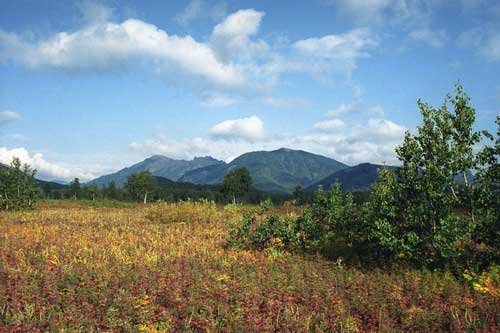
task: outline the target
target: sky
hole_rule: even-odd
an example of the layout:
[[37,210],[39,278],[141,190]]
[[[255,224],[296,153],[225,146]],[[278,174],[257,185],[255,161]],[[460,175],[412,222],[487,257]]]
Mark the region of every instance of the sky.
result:
[[495,132],[494,119],[500,112],[500,2],[492,0],[394,0],[226,1],[222,0],[160,1],[105,0],[101,1],[17,0],[0,0],[0,162],[8,164],[14,155],[38,170],[38,177],[47,180],[70,180],[75,177],[85,181],[130,165],[154,154],[183,159],[209,155],[227,162],[245,152],[282,148],[300,149],[334,158],[351,166],[363,162],[397,164],[394,148],[402,142],[405,131],[414,131],[421,120],[416,102],[420,99],[439,108],[458,81],[462,84],[477,112],[476,128]]

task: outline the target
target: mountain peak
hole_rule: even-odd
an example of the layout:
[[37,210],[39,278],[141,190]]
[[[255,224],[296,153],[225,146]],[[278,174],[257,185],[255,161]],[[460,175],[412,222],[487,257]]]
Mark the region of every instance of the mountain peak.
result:
[[198,156],[193,158],[193,161],[220,161],[216,159],[211,156],[207,155],[209,156]]
[[171,159],[163,155],[161,155],[156,154],[151,156],[150,157],[145,159],[145,160],[154,161],[160,160]]
[[293,152],[298,150],[288,149],[290,148],[281,147],[283,148],[280,148],[274,151],[277,152]]
[[90,182],[99,186],[103,186],[108,184],[112,180],[120,187],[124,185],[127,179],[131,174],[144,171],[148,171],[155,176],[161,177],[173,181],[179,180],[186,172],[200,168],[206,167],[211,165],[226,164],[223,162],[215,159],[209,156],[203,157],[197,157],[191,160],[180,160],[174,159],[161,155],[153,155],[140,162],[111,174],[102,176]]
[[283,193],[291,193],[298,184],[305,187],[320,180],[336,171],[347,167],[347,166],[333,159],[323,156],[310,153],[300,150],[296,150],[283,147],[279,149],[271,151],[258,151],[248,152],[237,157],[228,164],[224,164],[202,168],[188,172],[182,178],[183,181],[191,182],[201,184],[216,184],[222,182],[225,174],[238,167],[245,167],[249,170],[252,177],[255,188],[265,191]]

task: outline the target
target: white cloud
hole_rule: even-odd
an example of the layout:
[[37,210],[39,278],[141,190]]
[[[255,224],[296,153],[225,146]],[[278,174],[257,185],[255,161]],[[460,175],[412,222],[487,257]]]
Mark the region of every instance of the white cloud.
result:
[[[357,66],[358,59],[369,57],[368,50],[378,44],[368,29],[358,29],[335,35],[329,35],[291,42],[282,40],[272,45],[257,37],[265,13],[251,9],[243,9],[229,15],[214,27],[206,42],[197,41],[190,35],[182,36],[172,35],[152,24],[138,19],[129,19],[119,23],[109,21],[113,11],[88,1],[82,8],[86,22],[79,30],[59,32],[44,39],[29,39],[20,34],[11,33],[0,30],[0,62],[12,62],[30,69],[52,69],[73,73],[100,72],[114,72],[138,66],[155,69],[151,72],[174,82],[186,82],[202,100],[200,104],[205,107],[222,107],[250,99],[259,99],[273,107],[288,108],[305,107],[307,103],[300,99],[288,100],[272,97],[274,88],[279,84],[284,73],[307,74],[322,80],[330,79],[332,72],[342,75],[349,75]],[[186,19],[197,13],[198,2],[194,1],[187,9],[192,10]],[[200,0],[199,4],[204,15],[212,15],[206,5]],[[178,75],[186,75],[189,80],[180,80]]]
[[264,138],[264,128],[262,120],[256,116],[252,116],[250,117],[233,120],[227,120],[220,123],[216,125],[210,129],[210,133],[214,138],[218,138],[226,140],[234,140],[241,139],[246,140],[251,142],[260,140]]
[[0,147],[0,163],[9,165],[14,157],[18,157],[22,163],[27,163],[33,168],[37,170],[37,174],[41,178],[46,179],[65,180],[69,180],[75,177],[77,177],[83,180],[89,180],[96,177],[93,173],[83,171],[76,167],[67,167],[52,163],[47,161],[41,153],[30,154],[25,148],[16,148],[10,149],[6,147]]
[[369,53],[365,52],[367,48],[377,46],[377,42],[368,29],[362,28],[360,29],[355,29],[345,33],[336,35],[327,35],[320,38],[311,38],[298,41],[294,43],[294,47],[303,54],[319,60],[326,61],[335,67],[340,68],[349,72],[356,68],[356,63],[359,58],[364,58],[369,57]]
[[414,30],[409,33],[409,37],[414,41],[424,43],[429,45],[434,48],[439,48],[443,47],[448,39],[447,34],[445,30],[440,30],[434,31],[430,29],[425,28],[423,29]]
[[263,53],[267,52],[268,46],[263,40],[253,41],[250,38],[258,32],[261,21],[265,13],[250,9],[244,9],[236,12],[228,16],[220,23],[215,26],[212,32],[211,41],[212,46],[216,51],[220,59],[226,62],[235,59],[251,60]]
[[184,26],[188,25],[191,21],[197,18],[202,12],[202,1],[200,0],[191,0],[181,13],[177,14],[174,19],[180,24]]
[[20,119],[20,114],[16,112],[7,110],[5,111],[0,111],[0,125]]
[[51,68],[69,71],[96,70],[105,70],[125,65],[132,59],[147,59],[166,67],[175,66],[185,73],[201,77],[213,83],[232,86],[243,83],[244,79],[241,72],[233,64],[224,64],[218,61],[213,50],[205,44],[196,41],[191,36],[181,37],[174,35],[170,36],[164,31],[151,24],[135,19],[129,19],[119,24],[109,22],[90,25],[71,33],[61,32],[54,35],[48,39],[33,43],[23,39],[17,35],[0,31],[1,58],[11,60],[32,69],[45,68]]
[[314,129],[315,128],[322,131],[333,131],[341,129],[345,127],[345,123],[340,119],[331,119],[327,120],[321,121],[315,124],[314,125]]
[[353,127],[352,132],[352,140],[359,140],[358,138],[372,142],[378,142],[376,143],[391,141],[396,141],[401,142],[404,136],[406,128],[393,122],[389,120],[383,119],[369,119],[367,125],[358,125]]

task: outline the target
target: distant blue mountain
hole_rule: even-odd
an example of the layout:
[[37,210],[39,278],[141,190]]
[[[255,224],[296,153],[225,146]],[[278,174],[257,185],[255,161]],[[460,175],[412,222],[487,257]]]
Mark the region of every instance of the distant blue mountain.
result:
[[246,153],[238,157],[228,164],[220,164],[192,170],[185,173],[179,180],[199,184],[214,184],[221,183],[225,175],[230,171],[238,167],[244,167],[248,168],[252,177],[255,188],[263,191],[279,193],[291,193],[298,185],[306,187],[337,171],[348,167],[347,165],[330,158],[323,156],[314,154],[300,150],[295,150],[283,148],[273,151],[259,151]]
[[197,157],[192,160],[178,160],[159,155],[155,155],[148,158],[143,161],[129,167],[120,170],[114,173],[102,176],[91,181],[87,184],[94,184],[100,187],[106,186],[109,182],[114,181],[118,187],[122,187],[126,182],[128,177],[132,174],[144,171],[148,171],[155,176],[162,177],[174,181],[178,180],[188,171],[209,166],[225,164],[225,162],[217,160],[211,157]]

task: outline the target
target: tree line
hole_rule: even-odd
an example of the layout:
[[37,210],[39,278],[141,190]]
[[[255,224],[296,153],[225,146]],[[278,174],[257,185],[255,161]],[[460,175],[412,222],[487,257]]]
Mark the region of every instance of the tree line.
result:
[[114,181],[110,181],[107,185],[101,188],[94,184],[82,184],[77,177],[67,186],[49,182],[40,182],[35,179],[36,171],[26,164],[22,165],[18,158],[14,158],[10,166],[3,166],[0,170],[0,203],[3,210],[32,209],[37,199],[100,200],[112,200],[141,202],[145,204],[154,201],[174,202],[192,200],[207,200],[219,203],[237,203],[256,204],[270,198],[274,203],[279,204],[291,198],[290,196],[270,193],[259,191],[253,188],[252,181],[249,171],[245,168],[237,168],[226,175],[222,184],[218,185],[199,185],[187,183],[177,183],[164,178],[156,177],[147,171],[132,174],[128,178],[123,188],[118,187]]

